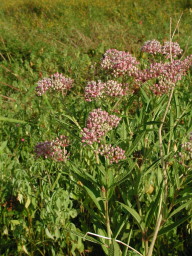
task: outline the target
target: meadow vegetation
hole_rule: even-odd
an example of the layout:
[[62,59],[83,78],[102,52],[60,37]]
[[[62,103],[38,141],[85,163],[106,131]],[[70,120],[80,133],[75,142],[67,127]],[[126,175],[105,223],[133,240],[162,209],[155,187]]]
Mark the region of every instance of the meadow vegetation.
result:
[[170,0],[110,0],[106,1],[102,0],[1,0],[0,8],[0,146],[0,255],[5,256],[37,255],[74,256],[126,255],[161,256],[188,256],[192,254],[192,113],[192,80],[191,75],[192,55],[192,4],[191,0],[176,1]]

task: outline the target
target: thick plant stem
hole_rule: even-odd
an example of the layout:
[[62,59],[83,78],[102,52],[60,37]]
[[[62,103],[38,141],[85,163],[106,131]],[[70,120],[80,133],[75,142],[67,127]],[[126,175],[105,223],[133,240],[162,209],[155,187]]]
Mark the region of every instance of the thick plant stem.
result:
[[161,164],[163,172],[163,187],[165,192],[164,193],[164,199],[162,194],[160,200],[159,210],[158,214],[155,228],[152,240],[148,251],[147,256],[152,256],[153,251],[154,247],[158,234],[163,216],[162,209],[163,211],[162,202],[163,198],[165,204],[167,199],[168,186],[168,182],[167,171],[166,169],[167,167],[165,163],[164,157],[163,142],[162,133],[163,127],[168,111],[169,110],[172,98],[173,97],[174,87],[172,87],[169,97],[166,109],[165,110],[159,129],[158,133],[159,135],[159,142],[160,150]]
[[165,196],[164,200],[166,201],[168,185],[167,182],[168,184],[167,177],[167,173],[166,166],[164,158],[163,146],[162,131],[165,120],[166,117],[170,106],[173,95],[174,89],[174,87],[172,87],[169,97],[166,109],[162,119],[161,122],[158,133],[159,135],[159,142],[160,152],[161,164],[163,172],[164,185],[165,191]]
[[161,194],[159,209],[157,219],[155,228],[152,240],[147,254],[145,255],[149,256],[152,256],[153,251],[154,247],[157,237],[161,224],[162,218],[162,200],[163,198]]
[[147,256],[152,256],[153,251],[156,239],[157,239],[157,237],[161,223],[162,219],[162,215],[161,213],[156,224],[155,230],[153,238],[154,238],[151,243]]
[[[111,237],[111,233],[112,235],[110,224],[109,210],[109,206],[108,191],[108,183],[109,179],[108,174],[108,170],[106,170],[106,175],[105,173],[106,177],[105,176],[106,180],[106,187],[104,189],[104,193],[105,199],[104,203],[105,211],[105,219],[106,223],[107,235],[110,239]],[[111,240],[109,240],[109,245],[111,244]]]
[[148,240],[146,240],[145,243],[145,255],[149,254],[148,253]]
[[[108,200],[106,197],[105,206],[105,216],[106,220],[107,234],[108,237],[111,238],[111,230],[110,226],[109,211],[108,204]],[[109,243],[111,243],[111,240],[109,240]],[[107,195],[107,190],[106,193]]]

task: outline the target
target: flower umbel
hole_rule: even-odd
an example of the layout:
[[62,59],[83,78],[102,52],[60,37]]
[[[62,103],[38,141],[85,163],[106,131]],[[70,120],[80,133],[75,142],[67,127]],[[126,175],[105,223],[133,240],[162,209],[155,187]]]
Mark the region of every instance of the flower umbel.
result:
[[133,57],[130,53],[123,51],[119,51],[115,49],[111,49],[107,50],[101,63],[101,67],[104,69],[111,71],[112,73],[115,77],[127,74],[130,76],[135,69],[137,69],[136,65],[139,64],[135,57]]
[[72,86],[73,80],[62,75],[63,74],[56,73],[50,76],[52,77],[49,78],[45,78],[42,80],[38,81],[38,85],[36,88],[36,92],[38,96],[40,96],[45,93],[45,92],[50,89],[53,90],[61,91],[64,96],[67,92]]
[[122,160],[126,159],[125,152],[124,150],[119,147],[118,146],[114,147],[110,144],[108,145],[101,145],[98,151],[98,153],[108,159],[111,164],[113,163],[117,163],[121,160]]
[[90,102],[95,98],[102,98],[107,96],[114,97],[125,96],[128,89],[128,84],[123,84],[116,82],[118,81],[110,80],[105,83],[100,81],[97,82],[93,81],[89,82],[85,88],[85,100]]
[[149,68],[142,70],[138,70],[134,72],[133,77],[134,77],[136,82],[140,84],[152,79],[158,79],[158,83],[157,83],[153,86],[152,87],[152,92],[153,90],[156,95],[161,95],[168,92],[170,90],[169,85],[173,86],[174,85],[183,78],[183,77],[189,69],[192,64],[192,55],[189,56],[183,60],[174,60],[171,62],[161,63],[152,63]]
[[189,140],[186,142],[182,144],[182,154],[181,152],[182,157],[186,159],[187,160],[192,160],[192,131],[189,136]]
[[100,142],[100,138],[104,136],[109,131],[113,129],[111,128],[117,127],[118,124],[121,118],[120,118],[115,115],[109,115],[108,112],[104,111],[103,110],[99,108],[100,109],[95,109],[91,112],[89,114],[87,121],[86,127],[84,129],[83,127],[82,136],[82,142],[89,144],[93,144],[95,142]]
[[165,58],[171,58],[171,54],[173,58],[175,58],[179,55],[181,55],[183,51],[180,47],[180,45],[176,42],[172,42],[168,41],[163,43],[165,44],[162,46],[161,53],[167,57]]
[[165,41],[163,45],[162,46],[160,42],[154,39],[152,40],[146,41],[143,46],[142,45],[141,51],[149,53],[154,55],[158,54],[158,53],[166,56],[166,58],[171,58],[171,54],[173,58],[175,58],[182,54],[183,50],[179,47],[181,46],[176,42]]
[[154,39],[153,40],[149,40],[145,42],[141,49],[141,51],[156,55],[157,53],[161,53],[161,49],[162,47],[159,41],[158,41]]
[[69,141],[67,137],[63,135],[62,135],[55,139],[56,140],[42,142],[38,143],[35,147],[35,152],[37,156],[38,157],[49,158],[56,161],[60,161],[64,162],[68,159],[69,155],[66,149],[67,146],[69,146]]

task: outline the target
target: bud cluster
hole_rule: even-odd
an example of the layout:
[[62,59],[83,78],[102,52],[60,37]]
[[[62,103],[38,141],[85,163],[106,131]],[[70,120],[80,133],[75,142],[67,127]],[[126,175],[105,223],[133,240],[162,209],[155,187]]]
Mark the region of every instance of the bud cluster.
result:
[[36,92],[38,96],[42,96],[46,91],[50,89],[52,90],[61,91],[64,95],[72,86],[73,81],[71,78],[67,78],[61,74],[57,73],[54,74],[50,76],[52,77],[48,78],[45,78],[39,81],[38,80],[38,85],[36,88]]
[[122,160],[126,159],[125,152],[124,150],[119,147],[118,146],[114,147],[110,144],[108,145],[101,145],[98,151],[98,153],[108,159],[111,164],[113,163],[117,163],[121,160]]
[[155,54],[154,55],[158,53],[161,53],[161,49],[162,47],[159,41],[158,41],[154,39],[153,40],[149,40],[145,42],[141,49],[142,52],[146,52],[151,54]]
[[174,59],[175,58],[180,55],[181,55],[183,51],[180,47],[180,45],[176,42],[172,42],[168,41],[163,43],[165,44],[162,46],[161,53],[167,57],[165,58],[171,58],[171,55]]
[[158,83],[154,84],[150,87],[151,91],[156,95],[160,96],[169,92],[174,85],[173,83],[164,82],[163,80],[160,80]]
[[182,144],[182,151],[184,151],[180,154],[187,159],[185,160],[192,160],[192,132],[191,132],[189,137],[189,141],[186,142]]
[[172,55],[173,59],[182,54],[183,50],[182,50],[177,42],[174,42],[166,41],[162,46],[159,41],[153,39],[145,42],[141,49],[144,53],[145,52],[156,55],[158,53],[166,56],[166,58],[171,58]]
[[100,142],[100,138],[104,136],[105,136],[108,131],[112,130],[112,128],[117,127],[118,124],[121,118],[120,118],[115,115],[109,115],[108,112],[104,111],[103,110],[99,108],[100,109],[95,109],[91,112],[90,112],[88,117],[86,127],[83,129],[82,134],[82,142],[92,145],[94,142]]
[[69,146],[69,141],[67,137],[63,135],[62,135],[55,139],[56,140],[42,142],[38,143],[35,147],[35,152],[38,158],[39,157],[44,157],[45,159],[49,158],[56,161],[60,161],[64,162],[68,159],[69,155],[66,149],[67,146]]
[[131,76],[132,72],[134,72],[136,68],[136,65],[139,64],[135,57],[133,57],[130,53],[123,51],[119,51],[115,49],[111,49],[107,50],[101,63],[101,67],[104,69],[111,71],[112,73],[115,77],[127,74],[130,76]]
[[90,102],[95,98],[101,98],[105,96],[109,96],[114,97],[122,96],[126,95],[126,93],[128,88],[128,84],[124,84],[124,85],[113,80],[110,80],[105,83],[104,83],[99,80],[98,82],[94,81],[88,82],[87,86],[85,88],[85,100]]
[[138,84],[143,83],[151,79],[158,79],[159,82],[154,85],[153,86],[154,90],[152,89],[156,95],[161,95],[168,92],[171,88],[170,86],[172,86],[182,79],[182,78],[186,73],[189,69],[192,64],[192,55],[189,56],[183,60],[175,60],[171,62],[165,63],[152,63],[148,69],[140,70],[138,69],[133,75],[133,76]]
[[152,63],[148,69],[141,70],[137,70],[133,75],[134,76],[136,81],[139,82],[144,82],[154,78],[160,78],[166,81],[174,83],[175,83],[183,78],[182,77],[187,71],[192,63],[192,57],[188,56],[190,57],[188,57],[182,61],[180,60],[174,60],[173,62],[167,63]]

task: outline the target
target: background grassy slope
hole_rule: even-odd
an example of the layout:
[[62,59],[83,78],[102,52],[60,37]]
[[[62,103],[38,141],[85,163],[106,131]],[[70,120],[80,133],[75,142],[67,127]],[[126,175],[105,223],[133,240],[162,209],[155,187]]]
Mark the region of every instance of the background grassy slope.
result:
[[82,80],[82,72],[87,78],[87,67],[91,62],[90,58],[98,60],[107,48],[116,48],[119,50],[127,50],[135,54],[138,54],[140,47],[144,41],[152,39],[165,40],[169,39],[169,25],[170,17],[172,17],[174,27],[180,15],[183,13],[181,24],[175,36],[175,41],[179,42],[182,48],[186,48],[188,54],[192,52],[192,38],[190,38],[192,22],[192,8],[191,0],[183,0],[179,1],[167,0],[154,1],[144,0],[146,1],[138,0],[134,1],[128,0],[110,0],[106,1],[102,0],[64,0],[66,1],[58,0],[52,1],[48,0],[32,1],[20,0],[16,1],[12,0],[2,0],[0,3],[0,56],[1,94],[9,97],[13,91],[8,89],[2,82],[14,85],[26,91],[42,76],[59,71],[69,75],[75,76],[76,79]]
[[2,39],[6,39],[7,45],[9,43],[8,39],[20,42],[20,51],[23,47],[29,49],[41,44],[45,47],[56,47],[61,50],[65,49],[73,49],[72,52],[79,48],[85,52],[100,46],[122,48],[131,51],[136,51],[143,41],[155,38],[158,39],[167,39],[169,35],[169,18],[173,17],[173,23],[175,23],[182,12],[184,12],[181,26],[175,40],[179,38],[182,46],[186,46],[186,40],[190,33],[191,29],[191,10],[187,0],[177,1],[170,0],[152,1],[145,1],[139,0],[135,1],[125,0],[112,0],[107,1],[99,0],[93,1],[89,0],[63,1],[59,0],[53,1],[48,0],[42,1],[15,1],[10,0],[6,1],[1,1],[1,35]]

